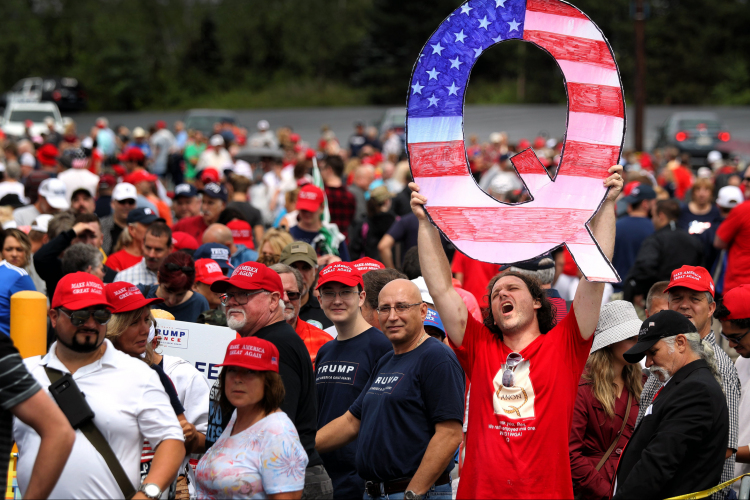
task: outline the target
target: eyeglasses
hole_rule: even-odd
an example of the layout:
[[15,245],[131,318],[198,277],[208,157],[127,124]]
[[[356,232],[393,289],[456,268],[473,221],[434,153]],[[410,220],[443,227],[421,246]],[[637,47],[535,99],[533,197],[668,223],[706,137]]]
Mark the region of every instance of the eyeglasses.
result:
[[727,335],[722,332],[721,334],[723,338],[732,343],[739,344],[742,339],[749,333],[750,333],[750,329],[749,329],[741,335],[737,336],[732,335],[731,337]]
[[106,325],[111,318],[112,314],[110,311],[106,309],[85,310],[70,311],[60,307],[58,310],[69,317],[71,323],[75,326],[80,326],[86,323],[92,315],[95,321],[101,325]]
[[359,295],[359,292],[354,290],[344,290],[337,292],[330,290],[324,290],[320,292],[321,297],[326,300],[329,301],[335,300],[336,296],[340,296],[342,300],[346,301],[350,300]]
[[126,199],[122,200],[116,200],[118,204],[123,205],[134,205],[136,204],[136,200],[132,199]]
[[742,182],[742,183],[746,183],[750,182],[750,177],[743,177]]
[[235,300],[238,305],[244,305],[248,303],[250,297],[256,295],[260,293],[271,293],[265,290],[258,290],[249,292],[230,293],[226,293],[220,296],[221,304],[227,306],[230,300]]
[[287,296],[288,297],[290,301],[296,301],[300,299],[301,295],[301,293],[299,292],[286,292]]
[[517,366],[523,361],[523,357],[519,353],[511,352],[507,357],[505,365],[505,369],[502,376],[502,385],[509,388],[515,385],[514,371]]
[[181,271],[186,275],[190,275],[195,273],[195,268],[190,266],[179,266],[173,263],[166,263],[165,266],[166,269],[172,272]]
[[423,302],[418,303],[408,304],[399,303],[394,306],[387,305],[380,306],[376,309],[379,315],[388,317],[390,314],[391,310],[395,310],[397,315],[401,315],[408,311],[412,307],[421,305]]

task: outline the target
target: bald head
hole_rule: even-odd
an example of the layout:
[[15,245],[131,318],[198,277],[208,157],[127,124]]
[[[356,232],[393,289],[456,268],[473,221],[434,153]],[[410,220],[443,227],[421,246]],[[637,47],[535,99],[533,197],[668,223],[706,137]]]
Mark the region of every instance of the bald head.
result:
[[427,305],[422,301],[419,289],[414,283],[404,279],[396,279],[384,286],[379,295],[379,309],[378,316],[382,331],[393,345],[395,354],[400,354],[409,351],[417,347],[424,336],[423,323],[427,313]]
[[405,303],[413,303],[422,302],[421,293],[417,285],[406,279],[396,279],[384,285],[379,295],[379,305],[383,304],[381,300],[384,297],[399,296],[408,301]]
[[202,243],[218,243],[229,247],[234,244],[232,234],[230,229],[225,224],[213,223],[204,231]]
[[365,191],[369,189],[370,184],[372,183],[375,177],[375,168],[371,165],[360,165],[355,171],[353,181],[353,183]]

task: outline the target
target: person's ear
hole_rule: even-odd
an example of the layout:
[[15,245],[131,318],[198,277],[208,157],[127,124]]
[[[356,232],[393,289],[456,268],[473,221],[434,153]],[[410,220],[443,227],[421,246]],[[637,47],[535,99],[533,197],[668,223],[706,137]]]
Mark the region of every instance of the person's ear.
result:
[[361,308],[365,304],[366,298],[366,293],[363,289],[359,294],[359,307]]
[[541,299],[535,299],[533,303],[533,309],[538,310],[536,309],[540,309],[542,305],[541,303]]
[[709,304],[709,316],[712,317],[716,309],[716,303],[717,302],[713,301]]
[[424,323],[429,308],[428,307],[426,303],[422,302],[420,306],[420,312],[421,322]]
[[48,315],[50,319],[51,325],[53,329],[57,327],[56,326],[58,319],[58,310],[56,309],[50,308],[48,312]]

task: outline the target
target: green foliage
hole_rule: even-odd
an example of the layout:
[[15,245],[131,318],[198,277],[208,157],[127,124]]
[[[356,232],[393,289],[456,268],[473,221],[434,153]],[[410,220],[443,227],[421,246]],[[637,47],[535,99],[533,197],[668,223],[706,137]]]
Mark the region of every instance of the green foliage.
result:
[[[77,77],[86,87],[92,109],[132,109],[201,106],[243,107],[317,106],[367,104],[404,104],[407,94],[409,76],[420,50],[443,19],[460,4],[460,0],[3,0],[0,4],[0,88],[7,89],[23,77],[53,75]],[[660,104],[750,104],[750,11],[746,0],[650,0],[650,16],[646,23],[648,103]],[[466,103],[565,102],[566,94],[558,67],[547,53],[523,42],[505,42],[484,53],[473,69]],[[612,44],[628,98],[632,97],[634,74],[634,34],[630,0],[572,0],[592,18]]]

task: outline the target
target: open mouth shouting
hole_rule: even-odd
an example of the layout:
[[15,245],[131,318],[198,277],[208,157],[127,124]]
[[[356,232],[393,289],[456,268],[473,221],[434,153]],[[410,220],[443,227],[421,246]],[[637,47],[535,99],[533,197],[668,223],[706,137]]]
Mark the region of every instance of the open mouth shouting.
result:
[[510,314],[514,309],[514,305],[509,301],[505,301],[500,304],[500,309],[502,314],[505,315]]

